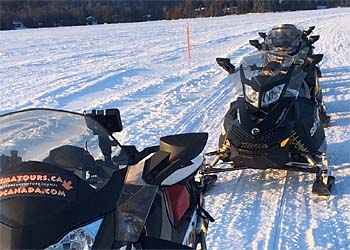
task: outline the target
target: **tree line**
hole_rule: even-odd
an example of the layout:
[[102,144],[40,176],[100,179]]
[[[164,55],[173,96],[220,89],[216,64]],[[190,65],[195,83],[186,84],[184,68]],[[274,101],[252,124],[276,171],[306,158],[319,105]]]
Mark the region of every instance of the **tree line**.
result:
[[60,0],[0,0],[0,29],[4,30],[13,28],[13,22],[16,20],[22,22],[24,26],[33,28],[40,27],[69,26],[87,24],[92,17],[97,23],[109,23],[132,22],[146,21],[166,19],[172,19],[202,17],[219,16],[231,14],[242,14],[250,12],[268,12],[285,11],[306,10],[315,9],[321,6],[329,8],[350,6],[350,0],[167,0]]

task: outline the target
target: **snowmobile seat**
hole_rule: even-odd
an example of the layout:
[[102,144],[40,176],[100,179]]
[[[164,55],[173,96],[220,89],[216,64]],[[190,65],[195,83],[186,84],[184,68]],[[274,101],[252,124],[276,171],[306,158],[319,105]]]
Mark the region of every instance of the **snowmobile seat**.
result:
[[172,209],[174,215],[175,223],[178,223],[182,218],[190,206],[190,195],[185,185],[179,184],[177,184],[172,186],[166,187],[166,193],[170,200],[171,205]]

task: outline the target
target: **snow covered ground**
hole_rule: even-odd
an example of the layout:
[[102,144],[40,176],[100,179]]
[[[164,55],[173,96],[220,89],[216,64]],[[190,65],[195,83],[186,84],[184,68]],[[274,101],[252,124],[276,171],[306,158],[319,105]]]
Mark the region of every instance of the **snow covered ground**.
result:
[[[317,51],[325,55],[321,68],[323,75],[321,82],[327,107],[331,117],[331,127],[326,130],[328,145],[328,156],[336,181],[334,195],[327,198],[314,197],[311,192],[313,176],[305,173],[289,173],[273,170],[262,171],[256,170],[239,171],[220,175],[218,183],[206,197],[207,208],[216,220],[210,227],[208,238],[208,249],[350,249],[350,49],[350,7],[325,10],[241,15],[225,17],[77,27],[67,27],[0,32],[0,114],[24,108],[37,107],[61,108],[78,111],[100,108],[118,107],[121,111],[125,130],[118,137],[124,143],[137,144],[139,149],[157,143],[160,136],[183,132],[206,131],[210,136],[206,151],[215,150],[223,117],[235,95],[235,84],[215,63],[215,57],[230,57],[235,64],[242,55],[255,50],[248,43],[248,39],[256,39],[258,31],[266,31],[274,25],[281,23],[294,23],[306,28],[312,25],[316,26],[314,33],[322,36],[316,44]],[[187,60],[185,25],[190,23],[192,58]]]

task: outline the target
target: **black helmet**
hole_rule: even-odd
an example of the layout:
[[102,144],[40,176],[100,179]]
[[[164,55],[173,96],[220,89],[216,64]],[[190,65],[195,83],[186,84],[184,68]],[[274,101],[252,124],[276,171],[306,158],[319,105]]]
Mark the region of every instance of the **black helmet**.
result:
[[268,34],[266,38],[266,45],[268,50],[282,53],[287,54],[292,54],[292,53],[297,51],[301,44],[302,40],[302,30],[298,29],[295,25],[291,24],[284,24],[273,27],[271,31],[268,32]]

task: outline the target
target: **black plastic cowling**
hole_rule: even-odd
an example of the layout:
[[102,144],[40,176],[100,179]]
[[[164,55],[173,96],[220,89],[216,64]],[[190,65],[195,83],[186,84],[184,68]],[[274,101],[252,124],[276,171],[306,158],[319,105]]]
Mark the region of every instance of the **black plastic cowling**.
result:
[[188,166],[192,164],[192,160],[201,153],[205,146],[208,138],[208,133],[189,133],[187,134],[181,134],[168,136],[160,138],[160,146],[158,151],[149,159],[145,163],[143,174],[143,178],[147,183],[155,185],[159,185],[168,177],[176,171],[184,167]]

